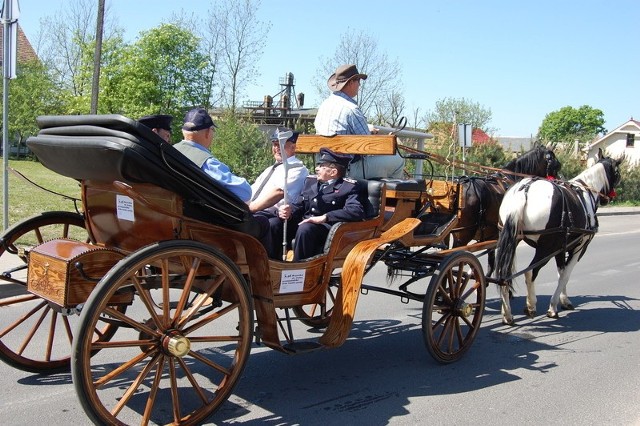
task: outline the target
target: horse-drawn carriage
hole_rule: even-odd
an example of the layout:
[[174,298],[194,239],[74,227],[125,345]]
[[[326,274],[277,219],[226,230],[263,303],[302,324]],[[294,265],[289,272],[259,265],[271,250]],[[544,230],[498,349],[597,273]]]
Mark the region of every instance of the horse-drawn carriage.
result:
[[[257,226],[245,204],[214,182],[197,167],[145,127],[122,116],[39,117],[40,133],[27,141],[30,148],[47,168],[80,181],[83,213],[50,212],[15,225],[2,236],[0,256],[19,259],[19,263],[4,271],[1,277],[14,292],[1,300],[0,358],[14,367],[37,372],[55,371],[71,367],[74,384],[86,414],[96,423],[113,424],[158,423],[199,424],[227,399],[240,378],[253,342],[290,355],[343,345],[350,332],[360,291],[375,290],[422,303],[422,330],[428,352],[442,364],[458,360],[472,345],[481,323],[485,300],[486,278],[479,260],[468,250],[493,247],[495,241],[449,249],[445,240],[457,226],[461,205],[460,184],[453,180],[372,180],[364,183],[367,219],[333,226],[322,254],[297,263],[270,259],[257,237]],[[298,152],[316,153],[322,145],[351,154],[391,154],[397,149],[395,136],[300,137]],[[383,287],[364,284],[365,275],[377,264],[384,264],[400,285]],[[295,323],[322,329],[320,337],[295,337]]]

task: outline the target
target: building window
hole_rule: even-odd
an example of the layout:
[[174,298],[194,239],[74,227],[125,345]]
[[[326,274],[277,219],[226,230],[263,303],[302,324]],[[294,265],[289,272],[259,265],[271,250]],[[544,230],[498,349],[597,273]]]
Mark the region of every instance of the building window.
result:
[[635,135],[631,133],[628,133],[626,139],[626,146],[627,148],[631,148],[634,147]]

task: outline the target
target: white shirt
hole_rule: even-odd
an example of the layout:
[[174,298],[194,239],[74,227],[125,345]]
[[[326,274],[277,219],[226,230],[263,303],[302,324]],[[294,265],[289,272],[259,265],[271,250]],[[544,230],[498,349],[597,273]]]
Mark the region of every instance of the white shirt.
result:
[[[290,204],[295,201],[302,191],[305,179],[309,174],[308,170],[301,161],[294,156],[287,158],[288,171],[287,176],[287,196]],[[285,189],[284,179],[285,173],[285,168],[280,164],[274,171],[260,192],[259,198],[264,194],[269,193],[275,189]],[[263,181],[267,178],[272,167],[270,166],[261,173],[251,187],[253,195],[261,185]],[[284,198],[274,205],[274,208],[284,204]]]

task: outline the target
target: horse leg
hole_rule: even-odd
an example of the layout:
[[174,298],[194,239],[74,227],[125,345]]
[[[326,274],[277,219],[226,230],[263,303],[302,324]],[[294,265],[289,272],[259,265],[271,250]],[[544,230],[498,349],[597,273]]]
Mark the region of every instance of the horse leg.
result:
[[571,273],[577,262],[578,258],[577,256],[571,256],[570,260],[564,267],[558,266],[558,285],[551,299],[547,315],[550,318],[558,318],[557,307],[559,302],[563,309],[570,310],[575,309],[566,292],[566,287]]
[[510,304],[510,286],[506,285],[501,285],[500,288],[501,299],[502,301],[501,307],[502,319],[502,323],[506,325],[512,326],[516,325],[512,315]]
[[537,298],[535,290],[535,283],[533,275],[533,271],[528,271],[524,273],[527,290],[526,306],[524,310],[525,315],[529,318],[534,318],[536,314],[536,310]]

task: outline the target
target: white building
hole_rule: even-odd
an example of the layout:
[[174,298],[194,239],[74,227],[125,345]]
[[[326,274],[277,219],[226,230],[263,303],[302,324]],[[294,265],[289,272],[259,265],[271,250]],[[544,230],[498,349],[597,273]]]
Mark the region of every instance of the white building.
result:
[[640,122],[631,118],[630,120],[602,137],[596,140],[585,148],[587,152],[587,166],[591,166],[595,163],[599,147],[609,156],[615,158],[619,158],[625,155],[625,163],[636,165],[640,165],[640,147],[635,147],[635,143],[640,141]]

